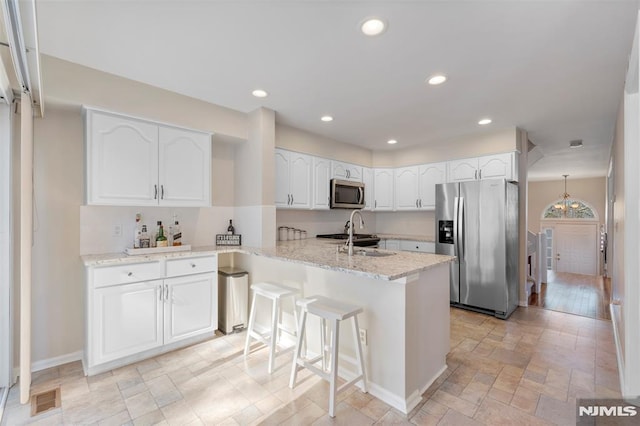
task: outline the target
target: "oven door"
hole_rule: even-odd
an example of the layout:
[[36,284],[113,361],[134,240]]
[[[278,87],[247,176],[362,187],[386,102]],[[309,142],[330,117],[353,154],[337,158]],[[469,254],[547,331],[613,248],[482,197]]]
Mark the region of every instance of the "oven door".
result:
[[347,181],[335,179],[331,179],[330,206],[332,208],[357,209],[364,208],[365,204],[364,191],[364,184],[360,182]]

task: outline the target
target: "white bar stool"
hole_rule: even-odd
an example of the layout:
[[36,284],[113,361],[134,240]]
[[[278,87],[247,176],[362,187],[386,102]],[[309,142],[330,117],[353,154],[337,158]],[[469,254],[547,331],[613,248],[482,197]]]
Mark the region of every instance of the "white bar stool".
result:
[[[338,393],[361,380],[363,384],[363,391],[367,393],[367,382],[361,343],[359,337],[359,328],[357,314],[364,312],[361,307],[344,303],[321,296],[311,296],[305,299],[305,304],[299,303],[302,309],[302,313],[298,330],[298,336],[290,380],[290,388],[294,388],[298,370],[304,367],[330,383],[329,407],[329,415],[335,418],[335,398]],[[339,346],[339,339],[340,321],[353,318],[353,331],[357,349],[356,354],[359,370],[359,375],[337,389]],[[323,325],[321,335],[321,354],[312,359],[302,358],[301,355],[304,338],[307,314],[313,314],[321,319]],[[330,322],[332,333],[329,347],[330,355],[329,369],[326,368],[325,348],[324,344],[326,329],[325,325],[326,321]],[[322,368],[314,365],[322,359]]]
[[[281,330],[293,336],[297,335],[295,330],[290,330],[284,327],[280,319],[281,315],[281,301],[287,298],[291,298],[293,308],[294,320],[297,326],[298,320],[295,305],[295,297],[298,293],[297,289],[292,288],[273,283],[263,282],[251,284],[253,294],[244,352],[245,358],[248,354],[252,338],[268,346],[269,352],[268,372],[270,375],[273,371],[276,357],[294,349],[294,345],[279,351],[277,347],[280,340]],[[270,329],[260,331],[256,330],[255,318],[256,314],[256,300],[257,296],[261,296],[272,301],[271,324]]]

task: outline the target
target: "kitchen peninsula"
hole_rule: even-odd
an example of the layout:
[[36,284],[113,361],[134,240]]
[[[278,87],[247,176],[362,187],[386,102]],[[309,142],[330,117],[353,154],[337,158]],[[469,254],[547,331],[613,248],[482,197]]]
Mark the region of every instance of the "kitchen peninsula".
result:
[[[362,306],[365,311],[360,317],[360,328],[366,331],[364,350],[370,393],[406,414],[418,404],[424,391],[446,368],[446,355],[449,350],[449,263],[453,257],[422,253],[396,252],[388,256],[372,257],[370,252],[391,253],[383,250],[365,249],[366,253],[349,256],[336,250],[340,246],[333,241],[306,239],[279,243],[273,248],[225,247],[199,247],[190,252],[171,253],[146,256],[127,256],[120,254],[84,256],[83,260],[87,269],[163,259],[167,261],[184,257],[203,257],[233,252],[233,265],[249,271],[251,282],[271,281],[300,289],[302,297],[319,294]],[[353,373],[352,364],[355,352],[350,326],[341,329],[341,354],[340,375],[348,379]],[[316,340],[313,332],[319,328],[309,325],[309,340],[311,351]]]

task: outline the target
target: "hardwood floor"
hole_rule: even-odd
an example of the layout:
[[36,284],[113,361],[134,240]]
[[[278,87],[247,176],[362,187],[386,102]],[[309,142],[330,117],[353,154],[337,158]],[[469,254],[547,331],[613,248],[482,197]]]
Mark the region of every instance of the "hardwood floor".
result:
[[541,294],[531,294],[528,305],[592,318],[610,320],[609,302],[611,295],[611,288],[610,279],[599,276],[584,275],[568,273],[559,273],[548,271],[548,283],[541,284]]

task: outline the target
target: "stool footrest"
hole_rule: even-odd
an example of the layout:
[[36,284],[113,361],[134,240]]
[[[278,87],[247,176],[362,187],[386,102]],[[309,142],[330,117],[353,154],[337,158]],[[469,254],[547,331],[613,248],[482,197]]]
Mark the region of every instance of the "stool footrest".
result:
[[346,383],[345,383],[336,390],[336,394],[340,393],[348,387],[362,380],[363,379],[363,375],[362,374],[360,375]]

